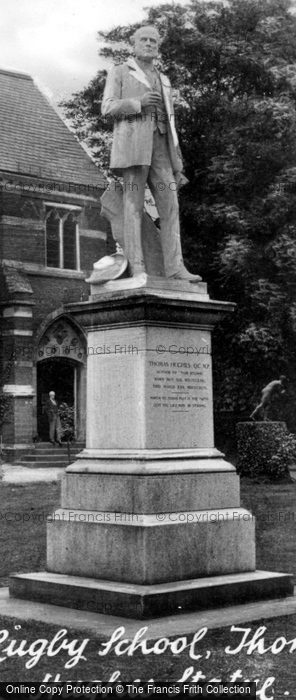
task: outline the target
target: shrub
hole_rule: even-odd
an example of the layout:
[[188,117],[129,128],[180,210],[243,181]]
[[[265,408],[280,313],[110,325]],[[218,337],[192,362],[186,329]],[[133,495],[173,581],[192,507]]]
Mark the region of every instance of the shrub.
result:
[[75,442],[75,433],[74,410],[74,406],[70,406],[65,402],[60,404],[58,413],[60,418],[61,426],[61,438],[68,442]]
[[237,437],[238,457],[237,470],[240,475],[252,478],[263,476],[275,481],[289,476],[289,466],[296,458],[296,439],[294,435],[287,432],[286,424],[282,422],[267,422],[246,422],[237,424]]

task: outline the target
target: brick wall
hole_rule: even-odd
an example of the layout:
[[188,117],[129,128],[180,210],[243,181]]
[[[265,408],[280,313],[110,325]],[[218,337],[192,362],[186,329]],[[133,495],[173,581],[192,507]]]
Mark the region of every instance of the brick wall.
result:
[[[24,319],[19,312],[14,312],[2,319],[2,325],[6,332],[4,347],[4,367],[12,351],[15,350],[15,358],[7,384],[19,387],[34,384],[35,368],[36,333],[46,317],[66,303],[76,301],[87,300],[90,286],[85,283],[85,277],[89,276],[94,262],[114,249],[109,224],[100,215],[100,197],[104,192],[97,190],[97,199],[77,195],[54,192],[45,193],[37,190],[38,179],[35,177],[36,191],[27,192],[21,188],[21,184],[26,185],[32,178],[9,176],[10,189],[0,189],[0,248],[1,258],[12,263],[13,268],[19,269],[33,291],[28,294],[31,300],[32,318]],[[60,270],[45,267],[46,253],[46,213],[52,202],[53,207],[57,206],[70,211],[69,207],[79,207],[76,211],[79,223],[80,245],[80,271]],[[32,396],[23,396],[11,394],[13,412],[2,425],[3,442],[11,447],[11,454],[14,455],[14,445],[31,444],[33,434],[36,429],[33,420],[33,408],[37,399]],[[20,300],[26,297],[7,285],[4,294],[6,308],[15,309]],[[17,334],[29,328],[33,335],[27,337]],[[108,244],[104,239],[103,234],[108,234]]]
[[32,399],[28,398],[21,398],[17,397],[14,402],[14,430],[15,434],[14,438],[16,443],[30,444],[32,441],[32,412],[31,414]]
[[[83,278],[90,275],[94,262],[107,253],[107,245],[101,234],[107,234],[109,224],[100,214],[100,200],[103,190],[97,190],[96,199],[85,196],[79,196],[74,193],[42,192],[43,180],[20,175],[15,177],[2,173],[2,180],[8,183],[6,188],[2,188],[0,202],[0,223],[1,255],[2,259],[38,266],[40,269],[32,274],[25,268],[32,288],[35,305],[33,312],[33,330],[35,331],[46,316],[66,302],[88,298],[89,288]],[[42,273],[42,267],[45,271],[46,249],[46,212],[51,202],[55,205],[80,207],[78,214],[80,241],[80,267],[84,274],[78,275],[76,271],[58,274],[46,267],[46,275]],[[29,187],[30,191],[25,190]]]
[[12,260],[20,260],[24,262],[33,262],[37,264],[44,264],[45,258],[45,225],[41,221],[36,225],[36,221],[24,220],[13,217],[3,216],[0,225],[0,233],[2,240],[2,258]]

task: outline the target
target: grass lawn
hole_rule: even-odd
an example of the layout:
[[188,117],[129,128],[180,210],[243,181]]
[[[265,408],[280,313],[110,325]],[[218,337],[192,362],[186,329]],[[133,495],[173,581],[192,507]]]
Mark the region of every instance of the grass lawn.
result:
[[44,570],[46,559],[46,518],[60,503],[60,483],[45,484],[39,483],[17,485],[0,483],[0,496],[1,500],[0,511],[0,549],[1,553],[0,572],[0,586],[7,586],[10,573]]
[[[266,626],[264,653],[253,652],[248,654],[248,647],[235,654],[228,654],[224,651],[228,645],[235,650],[243,635],[229,629],[209,630],[203,640],[195,646],[195,654],[201,654],[201,659],[191,659],[187,648],[177,655],[169,651],[159,655],[153,654],[144,655],[138,650],[132,656],[122,655],[118,656],[112,651],[105,657],[98,655],[101,644],[102,636],[99,628],[96,638],[90,639],[84,652],[85,660],[81,659],[73,668],[64,668],[69,658],[65,651],[50,659],[45,653],[33,667],[25,668],[30,656],[20,657],[16,655],[6,658],[5,648],[11,639],[26,640],[28,646],[38,639],[52,640],[59,628],[51,625],[32,622],[23,622],[2,616],[0,627],[9,631],[9,641],[0,643],[0,681],[43,681],[48,673],[54,678],[59,673],[61,680],[109,680],[115,671],[119,671],[123,680],[182,680],[187,668],[188,680],[207,680],[216,679],[231,680],[231,675],[240,670],[239,680],[258,680],[257,692],[260,700],[287,698],[291,699],[296,690],[296,642],[294,653],[290,653],[291,646],[285,646],[279,654],[265,651],[277,638],[284,637],[289,641],[296,638],[296,615],[240,625],[251,629],[249,640],[260,625]],[[2,556],[0,566],[1,584],[6,586],[9,572],[42,570],[45,566],[45,544],[46,516],[59,505],[60,484],[29,484],[18,486],[1,483],[0,534]],[[241,504],[257,515],[257,568],[285,572],[296,573],[296,483],[271,484],[241,479]],[[87,635],[68,628],[68,638],[82,641]],[[197,677],[200,671],[206,678]],[[150,623],[139,623],[139,628]]]

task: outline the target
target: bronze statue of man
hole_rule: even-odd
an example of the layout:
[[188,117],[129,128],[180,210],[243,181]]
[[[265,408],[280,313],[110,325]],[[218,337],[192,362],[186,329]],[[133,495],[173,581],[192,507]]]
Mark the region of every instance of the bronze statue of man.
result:
[[262,413],[264,422],[270,419],[268,418],[273,399],[277,396],[282,395],[286,393],[286,388],[285,390],[287,380],[285,376],[281,374],[279,380],[274,380],[264,387],[261,394],[261,400],[254,410],[250,416],[251,419],[254,420]]
[[135,276],[145,271],[145,267],[141,237],[141,227],[144,205],[145,186],[147,182],[154,197],[160,220],[160,236],[164,262],[165,276],[169,278],[197,282],[201,280],[200,276],[191,274],[184,265],[181,247],[177,189],[187,181],[182,172],[183,164],[174,122],[174,113],[170,82],[167,77],[158,71],[154,63],[159,47],[160,39],[157,29],[152,26],[145,26],[134,32],[133,41],[135,58],[129,58],[126,63],[111,68],[107,78],[102,105],[102,114],[114,116],[114,133],[110,167],[114,173],[123,177],[124,237],[125,254],[129,262],[130,273]]

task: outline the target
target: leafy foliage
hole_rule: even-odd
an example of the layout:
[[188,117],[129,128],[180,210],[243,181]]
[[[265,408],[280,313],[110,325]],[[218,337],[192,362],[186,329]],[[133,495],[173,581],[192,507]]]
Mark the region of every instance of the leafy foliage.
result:
[[74,406],[70,406],[65,402],[60,404],[58,412],[61,424],[61,438],[68,442],[75,442],[75,433],[74,410]]
[[[281,373],[292,378],[296,368],[295,350],[296,314],[295,284],[296,280],[296,107],[296,16],[290,10],[290,0],[230,0],[226,6],[219,2],[201,2],[193,0],[186,5],[166,4],[147,9],[147,21],[157,26],[162,37],[160,66],[169,76],[174,87],[178,129],[189,185],[180,192],[183,251],[187,265],[206,279],[212,296],[236,302],[238,308],[217,329],[214,340],[216,409],[249,410],[263,385]],[[100,70],[89,85],[63,106],[77,136],[87,142],[100,166],[107,172],[112,131],[112,121],[101,117],[100,110],[106,72]],[[106,59],[120,61],[132,51],[129,39],[138,25],[115,28],[98,36],[105,44],[99,54]],[[296,390],[290,389],[291,399],[295,404]]]
[[288,433],[285,424],[281,422],[246,422],[237,424],[238,460],[237,468],[239,475],[255,478],[264,476],[273,481],[289,478],[289,466],[296,461],[296,440],[295,435]]

